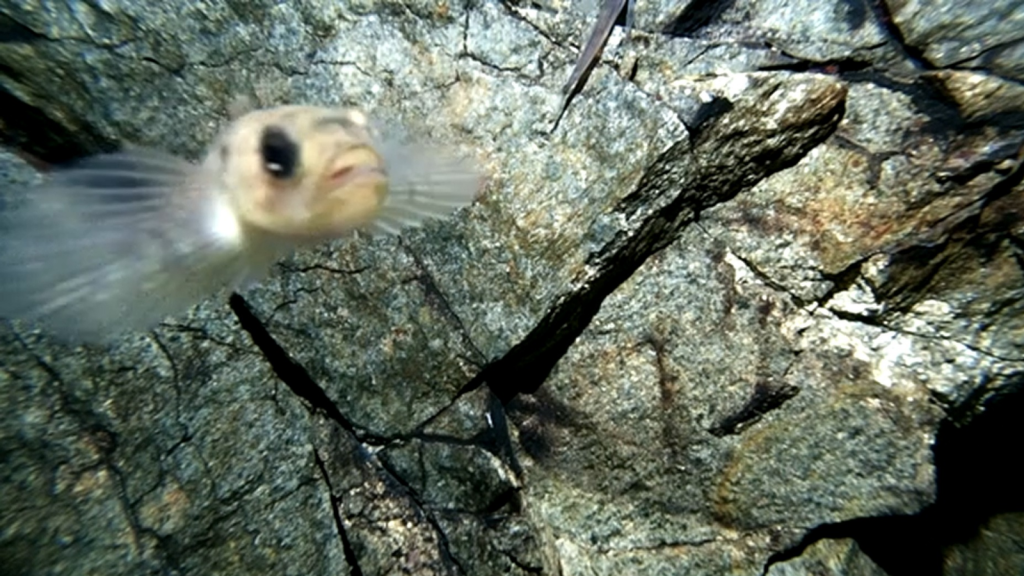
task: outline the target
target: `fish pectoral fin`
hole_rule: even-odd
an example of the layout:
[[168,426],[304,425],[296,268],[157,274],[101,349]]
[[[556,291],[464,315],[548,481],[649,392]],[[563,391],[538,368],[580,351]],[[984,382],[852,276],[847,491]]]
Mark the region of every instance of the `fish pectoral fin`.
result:
[[418,227],[430,220],[444,218],[460,208],[472,204],[481,191],[483,183],[482,176],[471,162],[442,152],[429,152],[420,147],[406,146],[404,150],[390,150],[387,159],[388,195],[375,220],[367,229],[373,234],[399,234],[403,229]]
[[238,251],[210,225],[210,193],[195,187],[196,166],[173,156],[141,148],[130,148],[121,152],[90,157],[52,173],[42,185],[16,192],[14,205],[0,216],[0,317],[37,321],[62,340],[108,342],[123,331],[150,329],[168,316],[180,313],[210,293],[212,273],[219,279],[238,272],[226,258]]

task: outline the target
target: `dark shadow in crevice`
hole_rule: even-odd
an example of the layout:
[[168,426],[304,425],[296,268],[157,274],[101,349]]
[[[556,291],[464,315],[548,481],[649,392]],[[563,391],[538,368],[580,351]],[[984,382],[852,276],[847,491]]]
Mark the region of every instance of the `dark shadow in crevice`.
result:
[[934,65],[927,60],[922,49],[908,43],[901,30],[894,21],[892,11],[886,0],[864,0],[880,26],[887,36],[890,42],[900,53],[917,67],[921,69],[935,69]]
[[314,448],[313,453],[316,464],[327,487],[329,494],[333,516],[338,534],[342,545],[343,552],[346,562],[349,566],[349,576],[363,576],[363,572],[358,562],[358,558],[342,518],[340,510],[341,504],[340,499],[335,493],[328,474],[325,463]]
[[722,14],[734,6],[736,0],[693,0],[680,11],[662,31],[665,35],[680,37],[692,37],[704,28],[718,20]]
[[[807,547],[822,539],[854,538],[862,551],[891,576],[942,576],[945,550],[948,546],[968,542],[990,518],[999,514],[1024,511],[1024,470],[1020,466],[1017,445],[1024,432],[1024,373],[1018,373],[996,393],[991,394],[977,403],[968,402],[954,410],[940,427],[934,447],[937,482],[936,502],[915,515],[863,518],[818,527],[810,531],[798,545],[774,555],[768,561],[765,572],[773,564],[800,556]],[[969,421],[958,425],[976,413]]]
[[[73,131],[41,110],[26,103],[0,86],[0,144],[35,160],[32,164],[41,169],[40,162],[51,165],[61,165],[92,154],[115,151],[118,146],[88,127],[79,127]],[[0,62],[0,77],[8,73]]]
[[835,75],[840,75],[867,70],[872,67],[873,63],[852,57],[843,59],[825,60],[818,61],[803,59],[783,51],[783,55],[792,60],[786,62],[758,67],[758,71],[784,71],[804,73],[817,73]]

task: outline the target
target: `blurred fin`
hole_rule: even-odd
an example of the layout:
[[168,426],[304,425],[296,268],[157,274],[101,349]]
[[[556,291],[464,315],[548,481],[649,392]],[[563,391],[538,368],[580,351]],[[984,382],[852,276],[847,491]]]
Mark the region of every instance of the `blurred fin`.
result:
[[180,314],[220,288],[238,281],[247,274],[240,237],[226,233],[223,221],[227,207],[197,179],[199,167],[175,157],[148,149],[132,148],[121,152],[90,157],[53,172],[43,184],[15,192],[21,196],[0,217],[0,317],[36,321],[60,339],[75,342],[108,342],[122,332],[148,330],[170,315]]
[[390,143],[378,146],[385,160],[389,188],[387,198],[376,219],[368,229],[375,234],[397,234],[406,228],[419,227],[428,220],[444,218],[461,207],[470,205],[480,193],[483,183],[480,171],[471,161],[439,149],[429,149],[424,145]]

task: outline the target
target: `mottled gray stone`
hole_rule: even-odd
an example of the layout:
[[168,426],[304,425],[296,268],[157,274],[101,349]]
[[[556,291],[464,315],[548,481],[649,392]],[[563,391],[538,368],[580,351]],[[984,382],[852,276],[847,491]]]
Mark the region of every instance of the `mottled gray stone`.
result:
[[[516,400],[511,406],[526,469],[526,498],[537,506],[558,540],[586,550],[598,573],[612,573],[610,566],[629,566],[646,574],[663,565],[677,571],[756,573],[776,547],[790,545],[809,527],[863,516],[916,511],[930,500],[935,490],[929,452],[939,411],[930,405],[925,387],[908,382],[894,389],[875,382],[870,371],[841,345],[826,347],[802,341],[800,332],[815,321],[783,292],[765,284],[722,243],[698,228],[692,228],[675,244],[658,255],[607,299],[599,313],[534,399]],[[773,409],[768,398],[776,398],[781,406]],[[657,550],[648,558],[640,550]]]
[[1024,4],[1018,0],[974,0],[936,3],[917,0],[900,0],[889,3],[894,24],[899,28],[908,45],[921,52],[931,64],[941,67],[949,67],[980,58],[987,66],[1008,71],[1021,68],[1021,46],[1024,41]]
[[864,61],[893,63],[899,57],[877,16],[868,3],[843,1],[822,3],[811,0],[737,0],[724,2],[664,2],[638,3],[637,19],[641,27],[686,36],[723,40],[743,41],[751,44],[766,43],[792,56],[817,62]]
[[63,574],[268,573],[291,574],[326,573],[348,569],[332,519],[329,495],[319,479],[301,405],[281,390],[261,357],[234,324],[213,319],[220,312],[204,307],[195,313],[204,319],[199,326],[170,327],[155,334],[133,338],[112,350],[83,349],[75,353],[57,349],[38,338],[3,328],[0,367],[0,404],[4,412],[0,437],[5,463],[0,495],[3,502],[0,552],[7,574]]
[[[709,232],[736,247],[741,258],[803,302],[819,304],[844,319],[878,325],[857,327],[863,334],[853,353],[870,359],[883,384],[901,376],[927,383],[929,390],[956,405],[977,386],[975,366],[999,382],[1015,373],[1022,348],[1019,306],[1024,285],[1013,238],[1021,227],[1022,192],[1017,179],[1023,137],[1016,119],[1024,109],[1019,99],[1002,97],[1002,87],[958,93],[969,123],[938,124],[954,118],[948,108],[924,114],[909,104],[915,96],[869,84],[851,84],[847,114],[835,137],[803,160],[795,169],[769,179],[730,208],[710,212],[705,224]],[[849,331],[832,322],[824,323],[820,338],[829,340]],[[1001,128],[987,125],[996,117],[1010,118]]]
[[965,120],[971,123],[1018,126],[1024,123],[1024,107],[1021,103],[1024,99],[1024,88],[1021,84],[1003,79],[995,75],[970,71],[946,70],[933,72],[928,75],[950,100],[954,103]]
[[1020,574],[1024,565],[1024,513],[1014,512],[992,516],[968,541],[950,546],[946,551],[944,561],[944,575],[949,576],[988,576]]
[[[849,2],[723,2],[702,21],[688,3],[637,2],[637,30],[616,30],[584,89],[564,108],[563,86],[595,7],[565,2],[307,0],[289,3],[199,2],[58,4],[41,2],[0,5],[0,136],[38,167],[131,141],[197,157],[239,94],[265,106],[293,102],[352,105],[454,145],[477,158],[489,176],[485,195],[476,205],[400,238],[358,238],[331,243],[284,260],[269,280],[227,302],[221,296],[111,348],[64,348],[17,321],[0,329],[0,502],[0,557],[13,574],[763,574],[769,559],[797,544],[815,527],[870,516],[916,513],[936,498],[931,445],[945,417],[969,417],[987,394],[1012,387],[1024,372],[1022,125],[1020,87],[1000,77],[1013,67],[1014,42],[961,51],[998,24],[942,28],[971,9],[947,6],[913,17],[910,3],[890,7],[912,53],[902,50],[880,12]],[[801,557],[767,567],[779,574],[841,559],[848,571],[870,565],[849,541],[812,544]],[[914,48],[970,59],[983,70],[937,70],[911,76]],[[20,159],[3,155],[0,178],[17,184],[37,177]]]
[[799,558],[775,564],[767,571],[766,576],[888,576],[887,573],[862,552],[855,541],[848,539],[821,540],[808,547]]

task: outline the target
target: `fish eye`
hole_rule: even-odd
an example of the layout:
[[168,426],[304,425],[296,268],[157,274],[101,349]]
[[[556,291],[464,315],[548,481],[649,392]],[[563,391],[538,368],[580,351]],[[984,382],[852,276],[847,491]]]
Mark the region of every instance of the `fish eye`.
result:
[[264,169],[273,177],[279,179],[286,179],[292,177],[298,169],[300,152],[298,145],[281,129],[275,126],[269,126],[263,132],[261,138],[260,151]]

